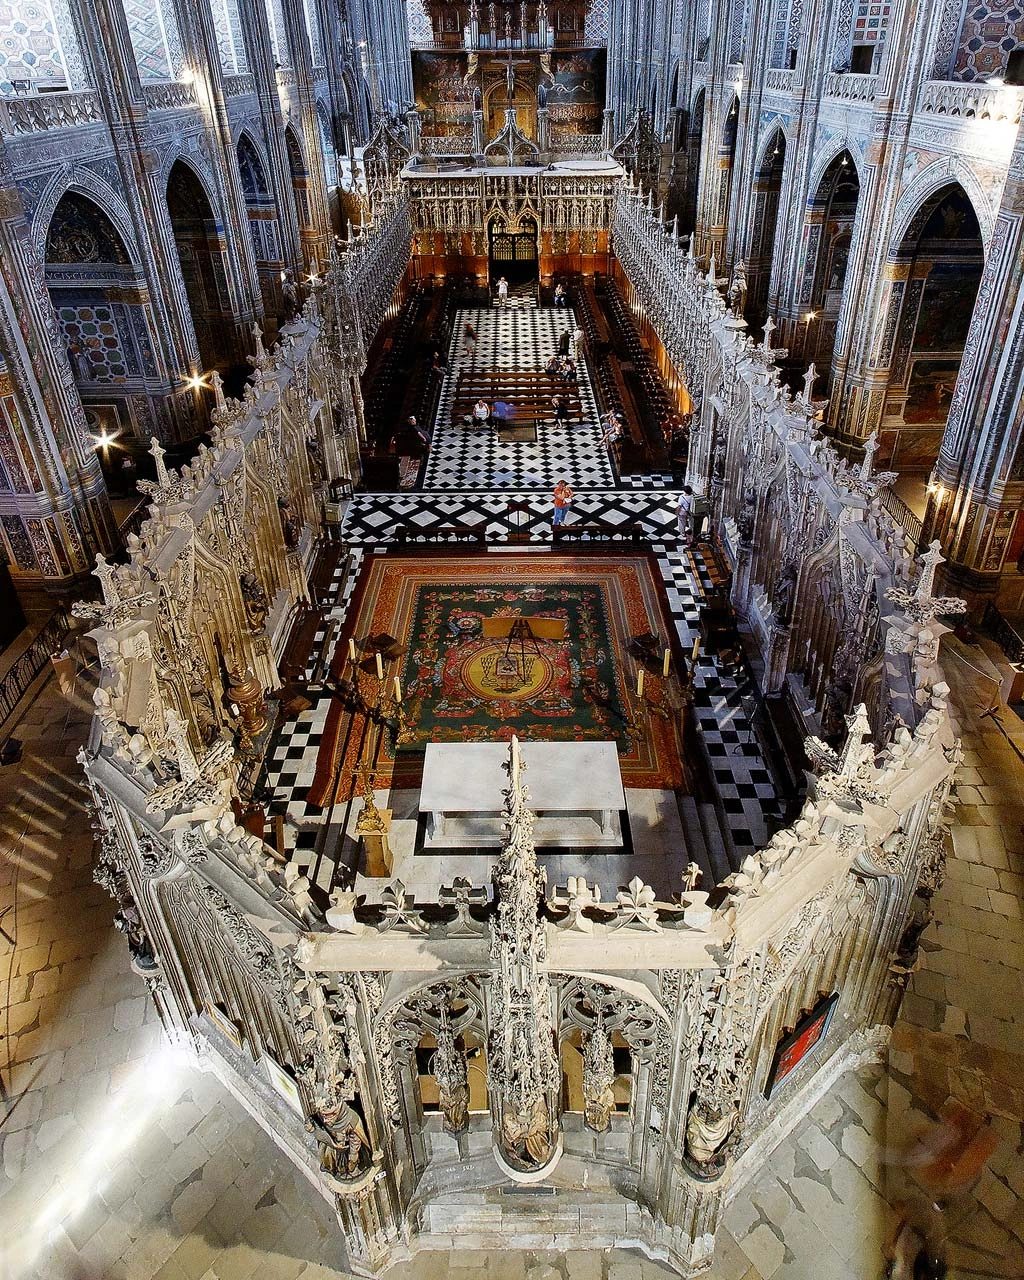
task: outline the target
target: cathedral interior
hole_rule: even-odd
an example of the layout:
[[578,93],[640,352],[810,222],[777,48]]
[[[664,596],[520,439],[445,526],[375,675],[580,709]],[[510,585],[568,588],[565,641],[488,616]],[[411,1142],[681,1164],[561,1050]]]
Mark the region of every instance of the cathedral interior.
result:
[[0,1275],[5,1280],[270,1280],[475,1273],[490,1280],[867,1280],[1024,1277],[1024,1050],[1024,7],[969,0],[112,0],[0,0]]

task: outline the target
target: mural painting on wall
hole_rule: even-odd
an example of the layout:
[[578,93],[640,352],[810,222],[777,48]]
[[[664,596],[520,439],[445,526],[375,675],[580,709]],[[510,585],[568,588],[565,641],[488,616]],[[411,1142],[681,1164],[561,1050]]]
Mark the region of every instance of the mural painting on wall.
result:
[[422,115],[424,128],[429,133],[442,133],[471,121],[473,105],[473,88],[467,77],[467,59],[465,54],[440,54],[415,52],[413,56],[413,77],[416,104]]
[[48,264],[82,264],[101,263],[128,265],[130,261],[122,239],[108,218],[96,204],[72,191],[66,193],[59,202],[47,234],[46,247],[46,260]]
[[972,267],[966,272],[960,266],[936,264],[929,273],[919,313],[914,344],[917,349],[932,351],[961,351],[966,341],[972,310],[964,303],[977,289],[977,269]]
[[27,3],[4,2],[0,0],[0,93],[9,94],[14,90],[12,82],[27,80],[49,82],[54,86],[66,83],[66,73],[58,36],[49,4],[44,0]]
[[551,60],[552,82],[548,92],[549,109],[551,120],[569,131],[583,133],[597,133],[601,131],[605,88],[605,49],[581,49],[563,53],[554,53]]
[[960,364],[960,358],[937,360],[914,360],[908,386],[908,394],[903,417],[907,423],[938,424],[944,423],[947,417]]

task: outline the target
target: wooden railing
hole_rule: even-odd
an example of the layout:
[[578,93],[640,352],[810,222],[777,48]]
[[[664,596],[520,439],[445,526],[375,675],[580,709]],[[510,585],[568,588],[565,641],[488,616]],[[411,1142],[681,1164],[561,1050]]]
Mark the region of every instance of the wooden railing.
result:
[[994,603],[989,602],[986,606],[982,621],[983,628],[1003,649],[1010,662],[1019,663],[1024,662],[1024,637],[1003,616]]

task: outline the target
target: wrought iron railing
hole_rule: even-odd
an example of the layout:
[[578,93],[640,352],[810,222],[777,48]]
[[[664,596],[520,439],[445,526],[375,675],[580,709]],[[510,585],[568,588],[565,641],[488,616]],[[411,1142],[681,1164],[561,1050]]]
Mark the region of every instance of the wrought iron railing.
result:
[[28,689],[55,653],[62,651],[73,620],[65,608],[61,608],[56,611],[22,654],[16,659],[8,670],[0,679],[0,727],[7,721]]
[[1024,638],[1017,629],[1006,620],[994,603],[990,602],[986,606],[982,620],[983,629],[1001,646],[1010,661],[1016,663],[1024,662]]
[[904,531],[909,539],[913,544],[912,550],[916,549],[920,543],[922,530],[922,521],[906,503],[903,499],[890,489],[884,489],[881,498],[882,506]]

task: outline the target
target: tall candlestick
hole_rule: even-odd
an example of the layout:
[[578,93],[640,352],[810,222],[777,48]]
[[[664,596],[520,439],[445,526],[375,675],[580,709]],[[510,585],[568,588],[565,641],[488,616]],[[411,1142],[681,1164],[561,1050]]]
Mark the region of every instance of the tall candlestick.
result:
[[349,657],[351,662],[355,663],[357,659],[356,648],[354,638],[350,638],[348,643]]
[[666,648],[664,651],[663,660],[663,666],[662,670],[663,678],[667,679],[669,674],[670,664],[670,649]]
[[644,671],[642,668],[638,670],[637,687],[637,696],[642,698],[644,691]]
[[378,680],[383,680],[383,667],[381,654],[379,652],[375,654],[376,668],[376,672]]
[[401,703],[402,699],[402,693],[399,676],[395,675],[393,682],[394,700],[395,698],[396,703]]
[[694,642],[691,657],[691,666],[696,664],[700,649],[700,639],[698,636]]

